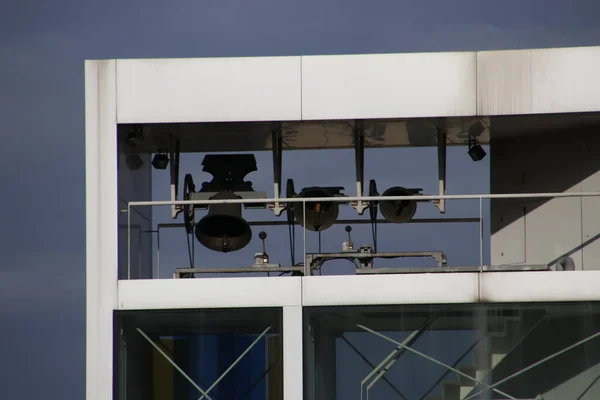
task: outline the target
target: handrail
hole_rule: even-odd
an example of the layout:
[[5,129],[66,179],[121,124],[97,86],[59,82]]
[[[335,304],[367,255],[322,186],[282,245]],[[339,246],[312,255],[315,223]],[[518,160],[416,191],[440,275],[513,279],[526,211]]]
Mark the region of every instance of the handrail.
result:
[[333,202],[378,201],[414,200],[418,201],[441,200],[500,199],[543,198],[587,197],[595,197],[600,196],[600,192],[560,192],[558,193],[522,193],[500,194],[480,194],[458,195],[425,195],[403,196],[367,196],[351,197],[337,196],[333,197],[281,198],[249,199],[230,199],[208,200],[175,200],[153,201],[131,201],[127,204],[132,207],[141,206],[193,205],[194,204],[202,205],[219,204],[254,204],[273,203],[277,202],[282,203],[328,202]]
[[[265,205],[287,203],[301,203],[305,208],[307,203],[316,202],[325,203],[330,202],[341,203],[374,202],[408,200],[420,202],[440,200],[479,200],[479,218],[470,218],[479,222],[479,261],[480,271],[483,272],[484,266],[483,200],[504,199],[542,199],[565,198],[600,197],[600,191],[595,192],[564,192],[518,193],[484,194],[442,195],[382,196],[343,196],[321,197],[299,197],[287,198],[283,197],[269,198],[246,198],[209,200],[167,200],[145,201],[128,201],[126,210],[120,210],[127,213],[129,227],[131,223],[131,212],[134,207],[150,206],[191,205],[236,204],[261,204]],[[131,280],[131,246],[130,229],[128,229],[128,253],[127,278]],[[303,229],[303,247],[304,258],[306,261],[306,229]]]

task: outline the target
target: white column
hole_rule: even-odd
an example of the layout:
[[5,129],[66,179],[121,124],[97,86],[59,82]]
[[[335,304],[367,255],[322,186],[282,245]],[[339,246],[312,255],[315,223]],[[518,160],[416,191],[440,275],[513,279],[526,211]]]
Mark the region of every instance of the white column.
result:
[[118,220],[116,122],[116,65],[114,59],[104,61],[87,61],[85,65],[85,112],[86,124],[85,128],[86,162],[86,400],[103,400],[112,399],[113,383],[113,312],[117,304],[117,275],[118,261],[117,246]]
[[303,327],[302,306],[283,306],[283,374],[284,400],[303,400]]

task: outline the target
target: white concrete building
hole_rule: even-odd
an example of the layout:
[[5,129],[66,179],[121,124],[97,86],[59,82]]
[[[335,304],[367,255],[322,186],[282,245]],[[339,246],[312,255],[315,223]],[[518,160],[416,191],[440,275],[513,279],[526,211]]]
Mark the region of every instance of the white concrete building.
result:
[[[101,60],[86,62],[87,333],[87,400],[210,399],[252,398],[294,400],[405,398],[416,399],[597,399],[600,394],[600,241],[600,51],[600,47],[452,53],[186,59]],[[469,222],[491,225],[490,247],[481,227],[479,265],[453,265],[442,251],[377,253],[374,249],[350,249],[329,255],[306,247],[305,237],[332,224],[370,222],[372,209],[378,222],[411,222],[415,198],[420,207],[437,207],[441,218],[451,219],[448,203],[470,199],[480,205]],[[158,265],[153,207],[169,207],[188,237],[215,251],[241,251],[252,238],[240,213],[243,202],[245,215],[260,207],[274,210],[268,223],[298,226],[295,265],[257,257],[251,270],[262,274],[208,277],[191,262],[190,266]],[[430,146],[438,147],[439,192],[425,193],[377,188],[363,181],[363,148]],[[294,189],[278,167],[283,150],[356,148],[357,186],[345,197],[337,196],[335,187]],[[481,158],[478,145],[490,145],[490,194],[446,196],[446,147],[459,146],[471,149],[474,160]],[[273,150],[274,187],[255,190],[242,181],[246,173],[254,171],[253,157],[222,157],[222,153],[252,153]],[[179,171],[179,155],[209,153],[203,164],[216,178],[202,187]],[[172,178],[171,198],[152,199],[152,161],[156,153],[155,166],[168,159]],[[369,263],[378,257],[433,257],[436,266],[378,269]],[[357,274],[320,276],[317,272],[331,258],[352,258]],[[362,335],[380,344],[368,357],[347,338]],[[337,207],[355,207],[357,221],[338,221]],[[346,343],[345,352],[356,350],[360,368],[354,369],[337,350]],[[482,204],[491,201],[490,221],[485,221]],[[216,219],[199,221],[207,207]]]

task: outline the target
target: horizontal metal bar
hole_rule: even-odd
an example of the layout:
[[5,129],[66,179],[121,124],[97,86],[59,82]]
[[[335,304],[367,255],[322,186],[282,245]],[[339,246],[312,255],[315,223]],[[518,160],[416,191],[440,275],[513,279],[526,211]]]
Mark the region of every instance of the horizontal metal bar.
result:
[[331,253],[307,253],[307,257],[311,258],[314,260],[324,258],[336,259],[341,258],[371,259],[376,258],[382,258],[387,259],[391,258],[414,257],[435,257],[439,255],[443,255],[443,252],[439,251],[406,252],[387,252],[367,253],[363,253],[356,251],[349,252]]
[[421,201],[430,200],[463,200],[488,199],[558,198],[571,197],[600,197],[600,192],[562,192],[558,193],[526,193],[504,194],[483,194],[461,195],[427,195],[405,196],[377,196],[341,197],[281,198],[253,199],[234,199],[208,200],[194,201],[190,200],[166,201],[138,201],[128,202],[128,206],[156,206],[206,204],[250,204],[273,203],[277,202],[282,203],[331,202],[380,201],[417,200]]
[[547,271],[550,269],[545,265],[533,265],[531,266],[484,266],[483,269],[479,266],[431,267],[402,267],[380,268],[373,268],[357,269],[356,274],[401,274],[444,273],[478,273],[482,271],[485,272],[507,272],[530,271]]
[[[476,223],[480,222],[480,218],[416,218],[402,223],[404,224],[425,223]],[[251,226],[288,226],[288,221],[273,220],[271,221],[246,221]],[[371,224],[371,219],[340,219],[333,224],[340,225],[367,224]],[[158,228],[181,228],[186,225],[183,223],[159,223]],[[375,223],[382,224],[388,224],[393,223],[383,219],[377,219]],[[293,221],[292,224],[300,226],[299,222]]]
[[[404,267],[382,268],[372,268],[356,269],[356,273],[360,275],[395,274],[450,273],[479,273],[482,267],[476,266],[457,266],[447,267]],[[222,268],[179,268],[175,269],[175,275],[183,274],[196,273],[200,274],[213,273],[248,273],[259,272],[263,273],[268,272],[304,272],[304,267],[300,266],[282,266],[280,267],[244,267]],[[547,271],[550,269],[545,265],[529,265],[525,266],[483,266],[483,272],[506,272],[529,271]]]
[[290,267],[256,267],[249,267],[227,268],[178,268],[174,271],[176,275],[184,274],[197,273],[239,273],[270,272],[279,273],[288,272],[304,272],[304,266]]

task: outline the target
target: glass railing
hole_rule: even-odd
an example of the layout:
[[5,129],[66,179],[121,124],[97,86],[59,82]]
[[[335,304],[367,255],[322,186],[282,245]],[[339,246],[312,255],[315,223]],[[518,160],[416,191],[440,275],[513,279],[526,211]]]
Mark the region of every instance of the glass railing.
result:
[[[594,263],[600,254],[600,221],[596,221],[596,210],[600,203],[600,192],[567,192],[563,193],[539,193],[460,195],[423,195],[358,197],[232,198],[178,201],[132,201],[122,210],[119,237],[119,279],[182,278],[198,276],[263,275],[276,276],[285,275],[386,274],[434,272],[470,272],[598,269]],[[175,209],[181,222],[139,223],[137,210],[150,208]],[[434,206],[425,207],[420,204],[444,202],[447,211],[441,215]],[[244,219],[255,212],[262,215],[262,219]],[[271,210],[283,210],[278,218]],[[199,219],[200,210],[208,210]],[[361,209],[363,214],[357,216],[356,209]]]

